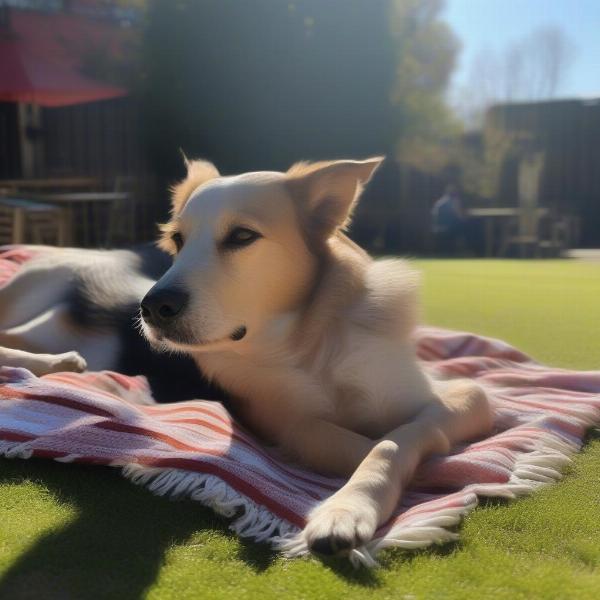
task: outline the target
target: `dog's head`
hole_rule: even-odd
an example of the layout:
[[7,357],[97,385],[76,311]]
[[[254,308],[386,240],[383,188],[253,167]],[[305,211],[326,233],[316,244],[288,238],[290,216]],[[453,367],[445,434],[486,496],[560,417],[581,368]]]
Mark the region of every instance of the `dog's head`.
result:
[[322,163],[299,163],[286,172],[257,172],[234,176],[221,176],[212,164],[202,161],[187,161],[188,176],[173,189],[172,219],[162,229],[161,247],[175,256],[173,265],[148,293],[141,304],[144,333],[154,345],[186,351],[223,349],[250,339],[275,318],[298,308],[313,289],[320,259],[327,253],[328,241],[346,226],[362,187],[381,162],[381,157],[360,161],[337,161]]

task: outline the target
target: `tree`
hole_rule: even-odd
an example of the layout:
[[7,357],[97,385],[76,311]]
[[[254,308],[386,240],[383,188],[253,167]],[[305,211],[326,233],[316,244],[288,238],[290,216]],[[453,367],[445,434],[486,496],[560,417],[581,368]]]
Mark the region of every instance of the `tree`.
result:
[[539,66],[536,95],[541,98],[554,98],[563,83],[575,53],[574,46],[561,29],[557,27],[547,27],[534,32],[530,41],[530,51],[537,53],[536,61]]
[[439,18],[441,0],[297,0],[289,2],[278,0],[182,0],[154,0],[149,3],[143,46],[144,68],[142,86],[149,145],[156,171],[169,180],[182,172],[177,149],[214,160],[224,173],[252,169],[283,169],[296,160],[393,153],[398,139],[433,133],[448,113],[443,103],[443,92],[452,67],[457,44]]
[[388,30],[387,1],[337,0],[302,0],[290,3],[273,0],[254,0],[243,2],[235,0],[181,0],[176,3],[156,0],[150,4],[144,47],[146,117],[156,164],[169,176],[177,172],[177,149],[180,145],[188,155],[201,155],[214,160],[225,172],[261,168],[284,168],[297,159],[353,155],[359,156],[388,151],[391,146],[389,91],[394,73],[394,53]]
[[415,141],[440,140],[452,127],[451,115],[445,102],[445,94],[455,63],[460,44],[448,26],[440,17],[444,4],[443,0],[396,0],[393,4],[391,26],[397,57],[396,75],[391,97],[395,110],[400,146],[410,143],[413,147]]
[[471,126],[480,126],[485,112],[492,105],[500,102],[537,101],[551,99],[557,96],[564,82],[575,55],[574,45],[560,28],[553,26],[547,26],[535,30],[525,37],[512,43],[499,55],[489,48],[483,50],[474,58],[466,84],[459,92],[455,100],[456,109],[466,123]]

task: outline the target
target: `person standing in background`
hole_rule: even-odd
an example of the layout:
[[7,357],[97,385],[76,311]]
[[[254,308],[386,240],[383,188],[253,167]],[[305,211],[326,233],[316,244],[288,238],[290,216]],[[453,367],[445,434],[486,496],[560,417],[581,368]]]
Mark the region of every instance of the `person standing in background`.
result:
[[446,254],[455,254],[458,248],[459,240],[464,243],[467,225],[467,220],[457,188],[454,184],[448,184],[445,191],[444,195],[436,201],[432,209],[432,228],[435,238],[435,247],[436,253]]

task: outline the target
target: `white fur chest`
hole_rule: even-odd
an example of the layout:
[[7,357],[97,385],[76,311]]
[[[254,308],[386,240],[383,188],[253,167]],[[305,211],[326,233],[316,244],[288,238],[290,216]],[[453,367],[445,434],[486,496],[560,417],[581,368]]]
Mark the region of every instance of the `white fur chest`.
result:
[[417,364],[411,342],[345,323],[345,327],[322,336],[315,352],[310,353],[310,358],[294,350],[278,336],[260,339],[261,352],[209,354],[197,357],[207,376],[212,377],[246,406],[247,413],[253,422],[263,421],[267,413],[274,414],[279,412],[318,416],[370,437],[378,437],[410,418],[429,400],[431,393],[428,381]]
[[373,333],[353,330],[347,334],[342,350],[330,363],[326,372],[322,372],[334,401],[336,422],[352,430],[371,436],[379,436],[410,418],[428,401],[431,393],[427,379],[418,366],[410,343],[382,337]]

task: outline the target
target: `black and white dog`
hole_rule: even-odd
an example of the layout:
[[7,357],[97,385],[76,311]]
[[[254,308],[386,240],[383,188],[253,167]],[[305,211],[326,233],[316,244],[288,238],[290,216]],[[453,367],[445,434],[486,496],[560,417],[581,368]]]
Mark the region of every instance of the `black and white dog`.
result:
[[140,300],[172,264],[171,256],[149,244],[130,250],[95,250],[30,246],[33,256],[7,285],[0,289],[0,364],[26,366],[39,375],[58,370],[81,370],[86,367],[90,370],[112,370],[129,375],[145,375],[148,379],[156,401],[175,401],[194,398],[223,399],[223,394],[202,376],[193,360],[186,356],[155,352],[138,330]]

